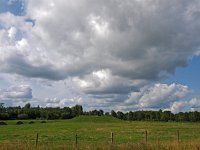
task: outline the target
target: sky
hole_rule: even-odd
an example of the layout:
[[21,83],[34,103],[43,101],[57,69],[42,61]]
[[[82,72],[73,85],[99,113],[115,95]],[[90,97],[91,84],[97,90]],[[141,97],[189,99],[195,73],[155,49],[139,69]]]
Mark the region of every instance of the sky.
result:
[[171,1],[155,0],[72,0],[0,0],[0,103],[4,103],[5,106],[23,106],[27,103],[31,103],[32,106],[51,107],[70,107],[78,104],[83,106],[84,110],[102,109],[106,111],[114,110],[119,111],[154,110],[167,110],[177,113],[183,111],[200,111],[200,83],[199,79],[200,71],[200,0],[175,0]]

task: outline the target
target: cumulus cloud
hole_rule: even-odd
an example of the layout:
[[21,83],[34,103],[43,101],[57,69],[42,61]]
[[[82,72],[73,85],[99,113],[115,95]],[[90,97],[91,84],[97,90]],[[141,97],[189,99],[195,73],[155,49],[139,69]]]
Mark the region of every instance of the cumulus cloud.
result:
[[[85,76],[82,78],[76,78],[78,77],[73,78],[73,81],[77,86],[80,90],[88,94],[98,95],[103,94],[126,94],[132,91],[136,90],[136,86],[134,85],[134,81],[130,80],[126,78],[123,78],[119,76],[112,75],[111,71],[107,69],[108,70],[101,70],[95,71],[90,74]],[[138,85],[138,81],[137,83],[137,87]]]
[[67,106],[68,107],[74,106],[75,104],[79,104],[83,105],[84,104],[82,98],[78,97],[69,99],[65,98],[64,99],[60,99],[56,97],[54,98],[47,98],[45,99],[46,105],[46,107],[60,107],[62,108]]
[[31,99],[32,99],[32,90],[30,86],[26,85],[21,85],[17,86],[10,87],[7,89],[0,89],[0,101],[8,103],[26,102],[27,101]]
[[191,99],[188,104],[193,112],[194,111],[196,111],[194,110],[199,111],[200,109],[200,98],[196,97],[195,97]]
[[192,99],[184,101],[177,101],[173,103],[169,109],[170,110],[174,113],[177,113],[181,111],[200,111],[200,101],[199,97],[193,97]]
[[[180,103],[176,101],[179,101],[186,96],[189,92],[189,91],[188,87],[183,85],[177,84],[170,84],[172,85],[162,84],[158,83],[150,87],[146,87],[142,88],[139,92],[132,92],[128,99],[127,99],[125,103],[128,105],[132,105],[137,108],[144,109],[157,109],[161,108],[164,109],[168,108],[172,105],[173,105],[172,107],[173,111],[175,108],[173,107],[178,106],[176,105]],[[172,103],[175,102],[177,103]]]
[[174,102],[170,108],[171,112],[176,113],[183,111],[186,111],[183,109],[187,106],[188,102],[186,101],[177,101],[179,102]]
[[[12,26],[17,26],[12,22],[17,22],[18,28],[24,31],[25,37],[29,46],[27,48],[28,54],[25,56],[23,51],[19,57],[22,61],[26,59],[25,63],[21,65],[26,67],[14,72],[26,76],[39,77],[59,80],[71,76],[77,75],[77,76],[90,74],[96,70],[109,69],[115,75],[131,79],[158,79],[169,73],[173,73],[176,68],[185,66],[187,62],[187,58],[197,52],[199,45],[199,19],[197,19],[200,3],[195,0],[189,2],[185,1],[182,2],[178,1],[167,2],[154,0],[148,1],[132,1],[128,0],[124,1],[95,1],[85,0],[80,2],[75,0],[63,1],[50,1],[44,0],[37,2],[30,0],[27,3],[27,15],[22,17],[14,17],[14,21],[10,21],[13,19],[2,19],[7,17],[1,17],[2,24],[8,28]],[[26,24],[26,18],[30,18],[35,20],[35,26],[31,27]],[[43,72],[39,72],[38,69],[44,70],[44,66],[51,72],[45,71],[49,76],[43,74]],[[8,36],[11,36],[11,32],[13,28],[8,29]],[[9,17],[13,18],[12,14],[2,14]],[[31,74],[26,74],[21,70],[26,70]],[[10,61],[10,59],[4,59],[4,63]],[[63,74],[57,77],[55,73]],[[13,66],[11,62],[8,67]],[[30,71],[26,68],[27,64]],[[34,72],[38,72],[36,76]],[[17,46],[13,44],[14,48]]]
[[23,16],[17,16],[8,12],[0,14],[0,73],[16,74],[31,78],[39,78],[56,81],[68,79],[72,79],[73,86],[79,91],[88,96],[88,99],[93,98],[102,102],[102,105],[110,105],[110,102],[125,102],[143,108],[153,108],[173,106],[174,109],[177,104],[172,105],[176,100],[184,97],[188,91],[188,87],[176,84],[167,85],[163,84],[156,84],[150,87],[146,85],[159,81],[174,73],[177,67],[183,67],[187,65],[187,60],[192,56],[199,54],[200,32],[200,23],[199,14],[200,2],[197,0],[184,1],[175,0],[171,1],[153,0],[146,1],[122,0],[80,0],[43,0],[37,1],[33,0],[21,1],[26,3],[26,14]]

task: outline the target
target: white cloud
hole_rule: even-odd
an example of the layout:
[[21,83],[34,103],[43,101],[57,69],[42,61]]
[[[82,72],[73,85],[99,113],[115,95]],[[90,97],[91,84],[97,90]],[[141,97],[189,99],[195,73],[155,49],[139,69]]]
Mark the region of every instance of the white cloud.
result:
[[109,32],[109,23],[103,20],[100,16],[96,16],[92,14],[88,17],[89,26],[90,24],[91,28],[97,36],[101,37],[105,37],[108,36]]
[[11,39],[15,38],[17,31],[15,27],[11,27],[8,31],[8,35],[10,39],[11,37]]
[[17,99],[24,98],[31,99],[32,97],[32,90],[29,86],[25,85],[19,85],[21,86],[10,87],[9,89],[5,90],[1,90],[0,93],[0,97],[2,100],[7,99]]
[[[143,88],[138,92],[132,92],[130,96],[126,101],[127,105],[131,105],[131,104],[141,109],[157,109],[161,108],[164,109],[169,108],[172,103],[180,100],[186,96],[189,92],[189,90],[187,86],[176,84],[166,85],[168,84],[159,84],[159,83],[149,87]],[[176,105],[175,103],[174,105]]]
[[[24,34],[23,41],[17,41],[16,44],[12,44],[12,48],[8,45],[3,47],[3,51],[12,51],[3,62],[5,63],[10,61],[10,57],[19,53],[18,57],[24,61],[24,65],[29,67],[32,73],[27,74],[19,68],[12,71],[12,63],[8,63],[7,67],[11,69],[4,69],[4,71],[20,74],[31,77],[38,77],[58,80],[66,78],[69,76],[77,76],[86,75],[98,70],[107,69],[111,70],[112,74],[125,78],[134,79],[144,79],[149,80],[161,78],[167,74],[173,73],[177,67],[181,67],[186,65],[188,57],[193,55],[198,51],[199,43],[198,33],[199,23],[196,14],[198,13],[199,1],[185,2],[174,1],[168,3],[161,1],[132,1],[128,0],[124,2],[118,1],[70,1],[50,1],[44,0],[37,2],[30,0],[27,3],[27,15],[22,17],[17,17],[9,13],[1,14],[0,21],[6,31],[12,28],[19,30]],[[26,40],[26,48],[22,47],[28,51],[24,56],[24,50],[21,52],[13,50]],[[45,74],[36,70],[45,68],[51,72],[52,76],[44,75]],[[35,26],[30,25],[30,23],[26,22],[26,18],[30,18],[35,20]],[[31,72],[25,67],[26,72]],[[38,72],[36,76],[33,72]],[[57,72],[58,76],[52,72]],[[12,36],[9,32],[8,36]]]
[[200,98],[196,97],[192,98],[189,102],[189,106],[191,107],[191,110],[200,110]]
[[25,104],[23,103],[30,102],[28,101],[32,100],[32,90],[30,86],[26,85],[16,85],[18,86],[13,86],[6,89],[0,89],[0,102],[2,102],[6,104],[8,106],[12,105],[16,106],[21,105],[21,106]]
[[[159,81],[174,73],[177,67],[183,67],[187,65],[188,58],[199,54],[200,32],[200,23],[199,14],[200,2],[196,0],[179,2],[179,0],[168,1],[156,0],[145,1],[141,0],[137,1],[129,0],[122,1],[104,0],[99,1],[95,0],[69,0],[65,1],[61,0],[28,0],[26,3],[26,12],[25,16],[16,16],[10,13],[4,13],[0,14],[0,72],[5,73],[22,75],[25,79],[40,78],[36,80],[43,84],[45,80],[49,80],[47,85],[54,85],[48,88],[43,87],[47,96],[49,89],[57,91],[67,91],[64,86],[59,87],[60,83],[54,83],[57,81],[63,81],[73,79],[70,83],[74,89],[72,91],[90,99],[95,98],[93,106],[97,100],[99,105],[109,106],[113,103],[123,103],[129,97],[126,103],[130,103],[136,105],[140,108],[148,108],[167,107],[174,102],[184,97],[188,92],[188,87],[176,84],[167,85],[163,84],[157,84],[149,88],[146,85]],[[47,97],[35,87],[35,91],[43,98]],[[65,98],[66,93],[62,92],[60,96],[56,95],[60,100]],[[73,98],[74,94],[67,93],[67,99]],[[31,18],[35,23],[26,21]],[[53,99],[51,94],[50,99]]]
[[[134,81],[118,76],[112,74],[110,70],[106,69],[105,70],[101,70],[95,71],[90,74],[85,76],[82,78],[75,77],[73,80],[73,81],[79,90],[85,93],[94,95],[111,94],[128,94],[128,93],[137,89],[135,85],[134,86]],[[138,82],[136,84],[138,87]]]
[[183,101],[177,101],[179,102],[174,102],[170,108],[171,112],[173,113],[177,113],[181,111],[186,111],[183,109],[187,106],[187,102]]
[[84,104],[82,98],[78,97],[69,99],[65,98],[63,99],[55,98],[51,99],[47,98],[46,101],[46,107],[60,107],[62,108],[68,106],[66,107],[71,107],[75,105],[76,104],[84,105],[82,104]]

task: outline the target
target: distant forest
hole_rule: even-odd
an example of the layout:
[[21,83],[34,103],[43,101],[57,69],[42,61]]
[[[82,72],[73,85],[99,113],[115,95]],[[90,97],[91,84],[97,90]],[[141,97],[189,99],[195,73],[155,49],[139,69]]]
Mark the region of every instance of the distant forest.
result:
[[21,120],[28,119],[46,119],[50,120],[59,119],[70,119],[81,115],[94,116],[98,116],[109,115],[117,118],[122,120],[133,121],[162,121],[169,122],[167,121],[186,122],[199,122],[200,120],[200,112],[195,111],[193,112],[180,112],[176,114],[171,113],[173,112],[160,110],[158,111],[131,111],[124,113],[120,111],[115,112],[113,109],[111,112],[105,112],[102,110],[95,110],[89,111],[87,112],[83,111],[83,107],[80,105],[76,105],[70,108],[70,107],[59,108],[59,107],[55,108],[49,107],[44,108],[37,106],[39,107],[31,107],[30,103],[28,103],[23,107],[17,106],[19,107],[4,107],[4,103],[0,103],[0,120],[13,120],[17,119]]

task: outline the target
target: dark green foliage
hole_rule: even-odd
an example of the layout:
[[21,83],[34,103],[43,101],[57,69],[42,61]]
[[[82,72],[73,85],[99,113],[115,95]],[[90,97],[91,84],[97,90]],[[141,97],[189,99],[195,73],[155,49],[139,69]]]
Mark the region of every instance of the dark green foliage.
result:
[[24,114],[18,114],[18,117],[16,118],[23,120],[28,119],[28,114],[22,113]]
[[0,121],[0,125],[7,125],[7,123],[2,121]]
[[66,119],[71,119],[75,117],[83,115],[92,116],[112,116],[119,119],[123,120],[134,121],[162,121],[166,122],[170,121],[185,122],[187,121],[192,122],[199,122],[200,120],[200,112],[194,111],[196,112],[180,112],[176,114],[174,114],[170,111],[161,111],[163,110],[155,111],[131,111],[124,113],[120,111],[116,112],[113,109],[110,113],[108,112],[104,113],[104,111],[102,110],[94,110],[86,112],[83,112],[83,107],[80,105],[76,105],[70,108],[70,107],[59,108],[59,107],[55,108],[49,107],[43,108],[38,106],[36,107],[31,107],[30,103],[27,104],[23,107],[17,106],[19,107],[4,107],[3,103],[0,103],[0,120],[7,120],[18,119],[22,120],[29,119],[41,119],[45,120]]
[[119,111],[117,113],[117,118],[123,120],[121,119],[125,119],[125,114],[124,116],[123,112]]
[[195,122],[200,120],[200,112],[194,111],[196,112],[189,112],[188,117],[189,121]]
[[58,112],[55,110],[50,110],[52,111],[48,111],[47,114],[47,118],[48,120],[52,120],[59,119],[60,115],[59,112]]
[[72,112],[72,116],[78,116],[83,114],[83,109],[81,105],[76,105],[71,108]]
[[111,114],[108,112],[106,112],[105,115],[108,116]]
[[17,120],[16,125],[20,125],[24,124],[22,121],[18,121]]
[[3,112],[4,108],[4,103],[0,103],[0,113]]
[[31,108],[31,104],[30,103],[26,103],[28,104],[25,104],[24,108],[26,109],[30,109]]
[[0,120],[8,120],[9,118],[9,114],[7,113],[0,113]]
[[41,123],[46,123],[46,121],[41,121]]
[[71,119],[72,118],[72,114],[69,112],[65,112],[61,114],[61,119]]
[[29,124],[34,124],[35,122],[34,121],[30,121]]
[[117,115],[115,111],[113,109],[111,112],[111,116],[116,117],[117,117]]

